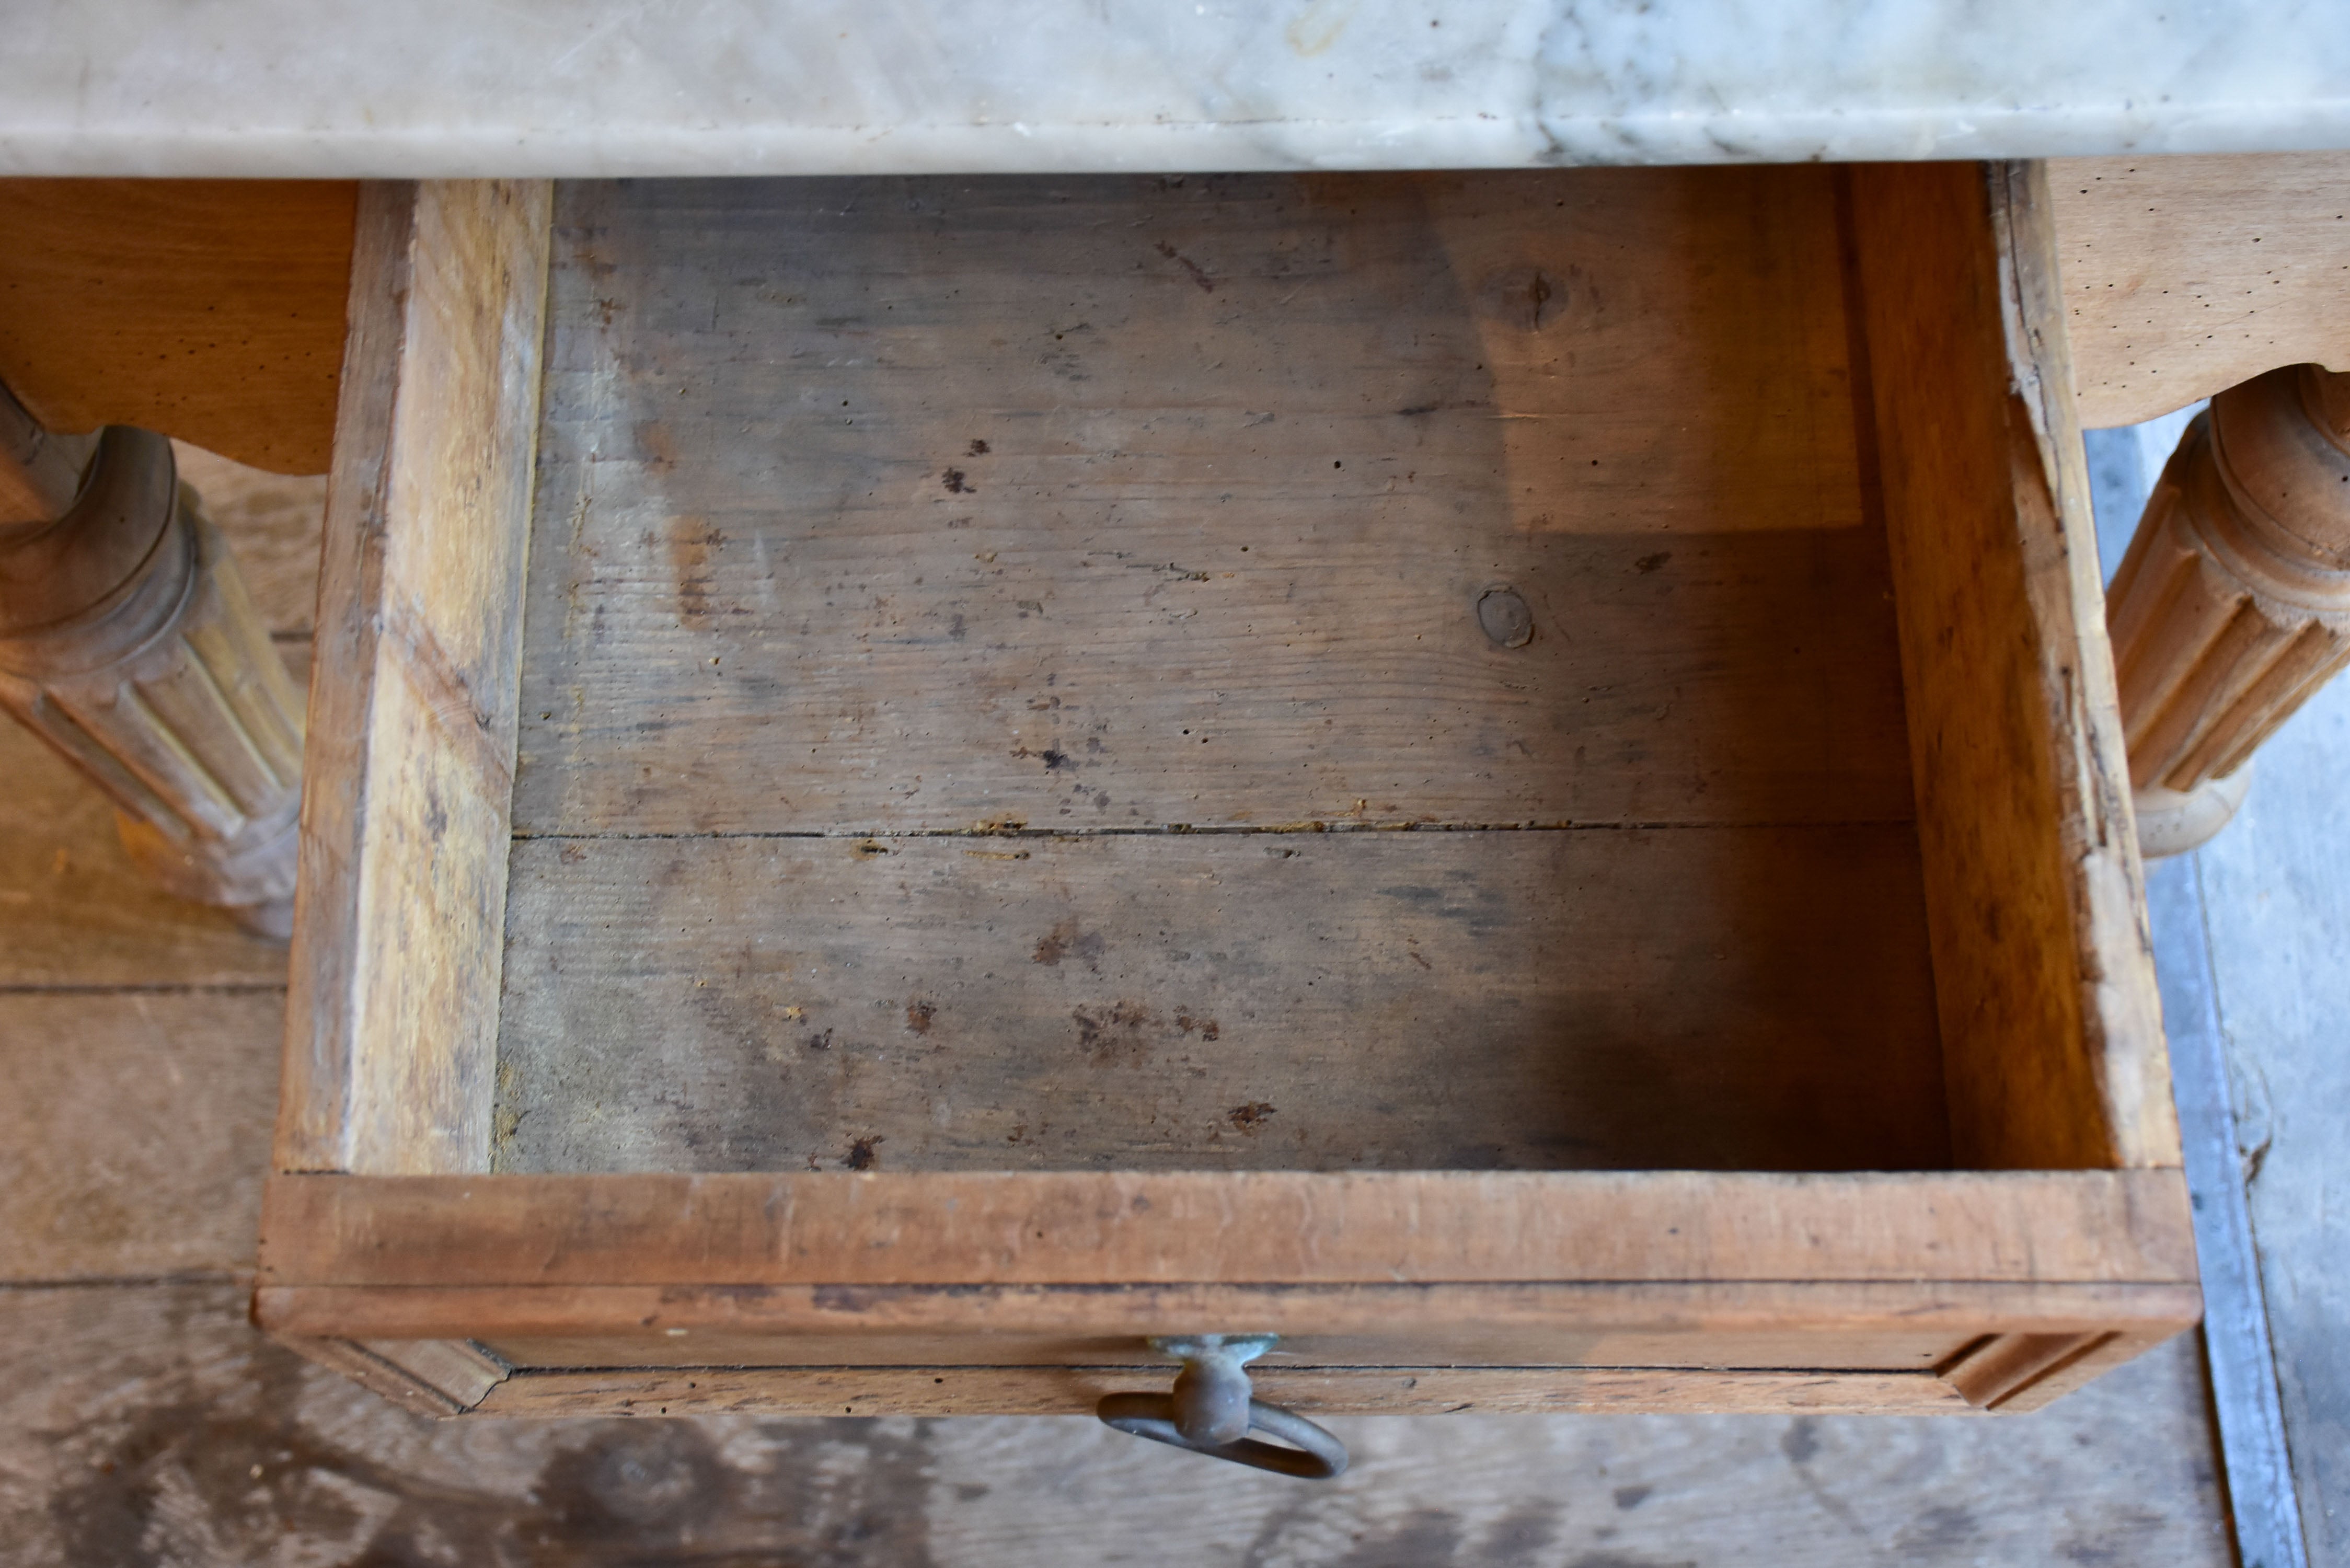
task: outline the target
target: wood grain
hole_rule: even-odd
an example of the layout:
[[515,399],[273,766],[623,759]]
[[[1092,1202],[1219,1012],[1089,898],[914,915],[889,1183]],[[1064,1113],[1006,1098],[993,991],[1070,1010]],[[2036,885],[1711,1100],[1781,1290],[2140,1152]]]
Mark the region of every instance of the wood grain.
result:
[[311,1362],[337,1372],[406,1412],[441,1419],[467,1413],[480,1405],[484,1396],[509,1374],[504,1364],[468,1343],[454,1341],[356,1341],[345,1339],[281,1336],[281,1343]]
[[2037,1410],[2151,1348],[2165,1335],[2121,1329],[2085,1333],[2004,1333],[1976,1345],[1940,1375],[1973,1406],[2002,1413],[2023,1414]]
[[228,912],[191,905],[157,888],[132,864],[121,846],[110,802],[36,736],[13,722],[0,721],[0,990],[102,987],[251,987],[276,991],[286,983],[286,950],[244,929]]
[[[1279,1334],[1281,1342],[1263,1365],[1800,1371],[1938,1376],[1955,1366],[1976,1402],[1991,1406],[2067,1359],[2072,1347],[2127,1336],[2125,1358],[2193,1324],[2199,1303],[2192,1284],[2062,1282],[1743,1282],[1121,1286],[519,1285],[493,1286],[263,1285],[255,1294],[255,1321],[283,1337],[345,1334],[393,1342],[475,1337],[501,1366],[550,1370],[670,1369],[683,1376],[729,1366],[1066,1368],[1130,1366],[1148,1338],[1214,1328]],[[1970,1347],[2009,1341],[2057,1347],[2021,1366],[1988,1364]],[[1700,1397],[1690,1379],[1664,1379],[1658,1387],[1675,1408]]]
[[1671,1173],[842,1173],[747,1176],[286,1177],[271,1181],[264,1226],[263,1282],[282,1284],[608,1284],[628,1282],[896,1284],[1679,1280],[1918,1280],[1922,1267],[1954,1281],[2192,1282],[2183,1184],[2176,1170],[1835,1176]]
[[181,480],[198,490],[204,510],[232,545],[255,609],[280,644],[309,639],[315,619],[327,480],[325,474],[287,476],[255,469],[180,441],[173,442],[173,457]]
[[[2177,1287],[2009,1287],[1925,1301],[1891,1286],[1789,1291],[1775,1303],[1790,1321],[1766,1324],[1752,1308],[1723,1311],[1724,1289],[1430,1286],[1410,1290],[1233,1286],[1124,1293],[1112,1314],[1067,1289],[995,1293],[987,1306],[956,1308],[935,1289],[904,1292],[871,1304],[872,1324],[818,1310],[786,1287],[733,1287],[748,1300],[720,1318],[714,1291],[675,1290],[667,1303],[646,1302],[655,1325],[595,1334],[544,1321],[650,1293],[581,1287],[510,1288],[483,1321],[496,1356],[520,1369],[895,1366],[1083,1367],[1125,1366],[1144,1359],[1145,1324],[1281,1323],[1284,1343],[1252,1368],[1292,1365],[1816,1369],[1931,1374],[1980,1337],[1985,1322],[2010,1324],[2030,1298],[2067,1301],[2062,1324],[2039,1324],[2039,1333],[2101,1333],[2092,1304],[2140,1323],[2177,1307]],[[461,1301],[479,1305],[484,1293],[400,1291],[365,1316],[390,1323],[446,1322]],[[320,1290],[272,1291],[265,1299],[269,1321],[310,1319],[329,1303]],[[1835,1317],[1805,1325],[1791,1320],[1804,1309]]]
[[[1250,1368],[1258,1397],[1310,1415],[1613,1414],[1665,1409],[1728,1414],[1964,1415],[1972,1409],[1946,1382],[1928,1375],[1716,1371],[1692,1375],[1653,1369],[1258,1366]],[[517,1373],[490,1389],[473,1413],[485,1416],[549,1417],[596,1415],[1008,1416],[1089,1415],[1104,1394],[1160,1386],[1172,1369],[1164,1366],[1112,1368],[969,1366],[642,1369]]]
[[347,182],[0,179],[0,376],[51,429],[77,432],[111,422],[152,428],[265,470],[306,475],[327,470],[334,429],[352,256],[356,186]]
[[[37,739],[15,723],[0,723],[0,988],[284,986],[286,970],[286,948],[246,932],[230,915],[175,899],[147,880],[125,855],[108,800]],[[297,690],[307,686],[317,566],[318,481],[270,476],[182,445],[173,451],[183,479],[197,484],[208,512],[238,556],[257,613],[274,639]]]
[[507,1170],[1523,1168],[1894,1169],[1948,1166],[1947,1111],[1913,841],[1900,824],[1872,827],[1544,833],[1276,834],[992,838],[524,840],[515,849],[500,1053],[495,1169]]
[[2350,379],[2305,366],[2282,369],[2223,391],[2186,432],[2157,485],[2114,582],[2109,618],[2135,784],[2184,793],[2239,771],[2260,745],[2350,659]]
[[480,1169],[487,1161],[528,498],[537,408],[550,192],[545,183],[455,182],[370,186],[363,196],[335,472],[329,488],[302,829],[304,842],[278,1150],[281,1168],[401,1171]]
[[[515,822],[527,834],[962,830],[976,823],[1130,827],[1355,820],[1458,822],[1898,820],[1910,810],[1882,541],[1864,528],[1829,185],[1821,171],[1159,180],[670,182],[566,186],[561,196]],[[1480,596],[1510,586],[1532,612],[1533,641],[1502,648],[1480,629]]]
[[1918,804],[1918,815],[1956,1150],[1961,1164],[2024,1168],[2176,1165],[2178,1156],[2109,650],[2105,642],[2084,460],[2073,413],[2043,177],[2033,165],[1860,167],[1851,173],[1856,255],[1867,326]]
[[1148,1336],[1227,1330],[1275,1333],[1336,1361],[1659,1364],[1936,1367],[1991,1333],[2085,1334],[2121,1324],[2166,1334],[2192,1324],[2197,1289],[2177,1282],[1742,1281],[1285,1284],[1273,1283],[1014,1285],[645,1284],[262,1284],[255,1293],[256,1321],[276,1334],[436,1340],[481,1334],[511,1361],[546,1366],[622,1365],[1123,1363]]
[[124,848],[141,870],[180,898],[244,911],[247,923],[282,938],[288,929],[295,874],[302,738],[300,701],[224,541],[189,488],[178,484],[170,443],[155,432],[116,425],[104,431],[78,499],[56,524],[11,550],[9,599],[0,621],[0,707],[45,740],[117,805]]
[[2350,371],[2350,152],[2326,151],[2223,156],[2054,160],[2047,166],[2081,422],[2093,427],[2137,423],[2189,404],[2279,366],[2313,360]]
[[[135,992],[82,989],[0,995],[0,1053],[8,1088],[0,1096],[0,1282],[56,1281],[250,1272],[258,1227],[261,1167],[250,1157],[265,1144],[276,1103],[275,1043],[281,1030],[283,991],[273,982],[251,989]],[[114,929],[114,958],[141,935],[140,925],[128,921]],[[153,948],[157,969],[167,971],[181,954],[160,940]]]

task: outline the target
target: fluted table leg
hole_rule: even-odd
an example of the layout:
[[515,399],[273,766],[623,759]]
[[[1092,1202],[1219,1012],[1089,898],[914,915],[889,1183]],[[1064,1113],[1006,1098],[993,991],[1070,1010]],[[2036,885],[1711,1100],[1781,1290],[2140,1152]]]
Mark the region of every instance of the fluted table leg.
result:
[[2188,430],[2155,490],[2108,597],[2108,615],[2142,847],[2149,857],[2185,852],[2207,839],[2231,817],[2250,782],[2248,764],[2258,744],[2350,659],[2350,377],[2307,364],[2278,369],[2221,392]]
[[61,438],[46,431],[0,388],[0,702],[114,799],[122,839],[134,862],[177,896],[234,910],[250,929],[282,940],[290,932],[303,736],[301,698],[254,608],[234,559],[192,489],[178,482],[170,442],[153,431],[112,426],[92,437]]

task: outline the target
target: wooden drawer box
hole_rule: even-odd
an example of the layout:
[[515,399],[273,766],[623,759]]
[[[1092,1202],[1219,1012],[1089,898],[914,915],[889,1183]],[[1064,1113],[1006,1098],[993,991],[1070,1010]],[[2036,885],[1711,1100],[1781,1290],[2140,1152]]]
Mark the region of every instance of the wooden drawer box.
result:
[[1263,1396],[1312,1410],[2030,1408],[2192,1323],[2199,1310],[2043,184],[2036,165],[1410,175],[380,185],[363,195],[322,594],[285,1099],[255,1310],[269,1331],[421,1407],[446,1411],[1083,1411],[1105,1390],[1165,1385],[1147,1334],[1274,1331]]

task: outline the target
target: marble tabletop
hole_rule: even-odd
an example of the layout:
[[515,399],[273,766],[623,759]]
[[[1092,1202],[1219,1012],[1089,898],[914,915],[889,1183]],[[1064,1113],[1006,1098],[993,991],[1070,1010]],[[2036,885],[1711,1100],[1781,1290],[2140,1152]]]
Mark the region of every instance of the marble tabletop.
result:
[[2350,149],[2350,0],[0,0],[0,174],[431,176],[1417,168]]

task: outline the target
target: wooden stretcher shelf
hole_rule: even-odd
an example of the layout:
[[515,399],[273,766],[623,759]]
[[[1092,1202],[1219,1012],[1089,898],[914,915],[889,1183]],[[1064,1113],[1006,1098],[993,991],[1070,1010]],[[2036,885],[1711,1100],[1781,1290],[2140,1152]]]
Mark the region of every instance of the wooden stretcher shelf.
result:
[[2029,1409],[2193,1322],[2199,1307],[2041,174],[2033,164],[1481,174],[378,185],[361,191],[315,673],[287,1075],[255,1314],[276,1334],[421,1409],[1072,1411],[1149,1374],[1149,1334],[1279,1332],[1261,1381],[1299,1408]]

